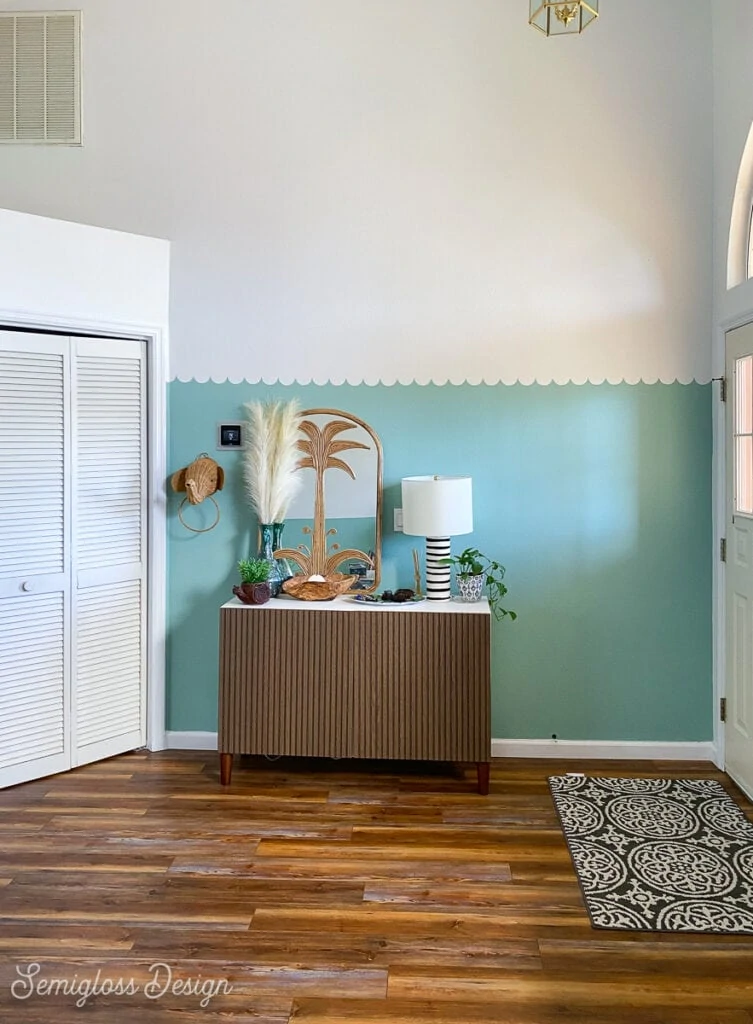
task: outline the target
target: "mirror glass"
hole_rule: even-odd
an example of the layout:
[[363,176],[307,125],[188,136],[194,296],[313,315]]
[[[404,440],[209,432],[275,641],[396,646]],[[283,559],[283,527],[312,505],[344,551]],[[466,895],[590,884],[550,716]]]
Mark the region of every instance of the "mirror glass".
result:
[[[380,576],[381,550],[382,454],[380,441],[368,424],[351,414],[331,409],[309,409],[302,412],[300,436],[302,487],[291,503],[286,517],[283,544],[294,572],[325,575],[335,572],[357,575],[354,589],[370,591],[378,587]],[[292,552],[300,553],[301,559],[296,565]]]

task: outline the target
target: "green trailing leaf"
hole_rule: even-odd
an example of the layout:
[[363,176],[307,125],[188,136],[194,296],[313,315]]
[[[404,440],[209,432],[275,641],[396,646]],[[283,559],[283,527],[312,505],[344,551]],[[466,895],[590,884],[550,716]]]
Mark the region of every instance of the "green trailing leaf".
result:
[[501,603],[508,591],[504,581],[506,570],[502,564],[490,558],[477,549],[473,548],[467,548],[460,553],[441,560],[442,564],[454,566],[456,576],[467,577],[483,575],[488,598],[491,611],[498,620],[507,616],[512,620],[517,619],[517,613],[504,608]]

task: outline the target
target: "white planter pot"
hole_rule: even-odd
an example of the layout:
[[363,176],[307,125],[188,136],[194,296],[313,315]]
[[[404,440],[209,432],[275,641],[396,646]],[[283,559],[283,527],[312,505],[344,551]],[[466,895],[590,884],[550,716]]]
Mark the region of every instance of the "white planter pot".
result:
[[476,602],[481,599],[485,577],[483,573],[473,576],[463,576],[459,575],[456,577],[459,593],[460,600],[466,602]]

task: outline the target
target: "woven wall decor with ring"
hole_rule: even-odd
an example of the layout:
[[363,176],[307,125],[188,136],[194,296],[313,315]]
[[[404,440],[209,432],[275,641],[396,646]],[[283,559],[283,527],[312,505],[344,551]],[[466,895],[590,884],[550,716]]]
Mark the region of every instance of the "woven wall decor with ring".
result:
[[[178,515],[183,526],[191,532],[200,533],[208,532],[216,527],[220,520],[220,510],[217,501],[212,495],[223,488],[225,476],[223,468],[204,451],[190,465],[174,473],[171,479],[172,489],[176,492],[185,492],[186,496],[179,506]],[[192,505],[197,505],[208,498],[214,505],[216,510],[216,520],[208,527],[200,529],[190,525],[183,519],[183,509],[187,502]]]

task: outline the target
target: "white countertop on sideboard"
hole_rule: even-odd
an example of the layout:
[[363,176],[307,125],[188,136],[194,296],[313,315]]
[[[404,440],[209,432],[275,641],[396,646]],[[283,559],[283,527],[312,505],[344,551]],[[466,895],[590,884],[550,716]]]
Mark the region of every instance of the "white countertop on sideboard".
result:
[[359,602],[346,595],[327,601],[305,601],[287,596],[273,598],[263,605],[254,605],[244,604],[235,597],[222,605],[222,609],[237,609],[253,611],[300,610],[313,612],[322,611],[334,611],[382,614],[418,614],[422,613],[443,614],[472,614],[489,615],[490,611],[487,597],[477,602],[464,602],[454,598],[449,601],[433,601],[409,602],[397,604]]

